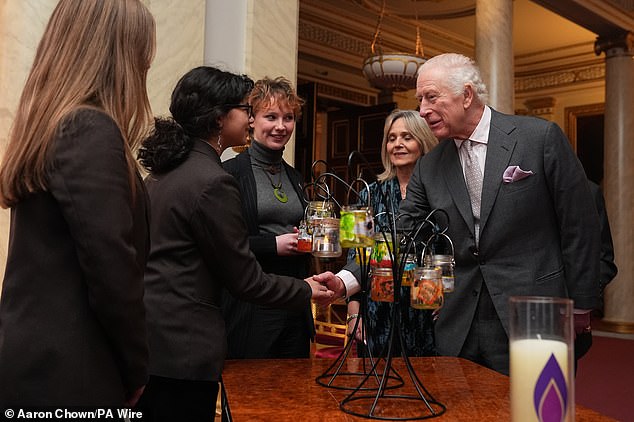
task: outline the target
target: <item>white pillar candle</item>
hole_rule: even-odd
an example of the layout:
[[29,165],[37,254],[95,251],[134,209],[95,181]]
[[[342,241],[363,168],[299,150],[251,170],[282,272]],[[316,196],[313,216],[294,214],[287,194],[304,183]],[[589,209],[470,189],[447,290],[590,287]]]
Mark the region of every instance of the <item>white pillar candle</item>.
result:
[[540,422],[555,421],[574,421],[574,412],[567,412],[574,404],[574,394],[568,378],[569,352],[567,344],[562,341],[538,339],[519,339],[510,341],[510,375],[511,413],[513,421],[536,421]]

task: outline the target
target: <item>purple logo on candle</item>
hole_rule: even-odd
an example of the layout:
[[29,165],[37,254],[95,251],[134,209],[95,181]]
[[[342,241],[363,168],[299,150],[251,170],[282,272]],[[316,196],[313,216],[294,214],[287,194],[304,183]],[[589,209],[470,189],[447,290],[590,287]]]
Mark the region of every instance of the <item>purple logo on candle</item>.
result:
[[534,393],[534,406],[540,422],[559,422],[564,420],[565,414],[567,407],[567,387],[564,375],[554,355],[552,353],[536,382]]

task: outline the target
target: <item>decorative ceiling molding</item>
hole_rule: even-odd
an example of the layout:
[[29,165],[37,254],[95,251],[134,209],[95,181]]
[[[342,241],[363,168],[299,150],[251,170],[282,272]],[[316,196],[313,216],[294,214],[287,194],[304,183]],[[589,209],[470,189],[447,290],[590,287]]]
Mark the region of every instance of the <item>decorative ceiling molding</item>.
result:
[[634,10],[630,0],[533,0],[536,3],[572,21],[601,36],[607,36],[623,30],[628,31],[634,31]]
[[516,76],[514,83],[516,93],[526,92],[544,89],[549,89],[583,83],[599,81],[603,81],[605,77],[605,65],[602,63],[590,66],[580,66],[576,68],[571,68],[548,72],[544,72],[536,75],[522,76]]
[[608,1],[616,6],[621,8],[629,12],[633,12],[634,14],[634,0],[608,0]]
[[299,39],[301,40],[313,42],[325,45],[331,48],[350,53],[363,58],[370,53],[370,42],[362,40],[358,38],[334,31],[329,28],[314,24],[305,20],[300,20],[299,25]]
[[[450,19],[468,16],[475,14],[475,0],[391,0],[385,4],[385,16],[396,16],[408,19],[422,19],[426,20],[445,19]],[[353,0],[353,2],[377,14],[381,12],[383,0]]]

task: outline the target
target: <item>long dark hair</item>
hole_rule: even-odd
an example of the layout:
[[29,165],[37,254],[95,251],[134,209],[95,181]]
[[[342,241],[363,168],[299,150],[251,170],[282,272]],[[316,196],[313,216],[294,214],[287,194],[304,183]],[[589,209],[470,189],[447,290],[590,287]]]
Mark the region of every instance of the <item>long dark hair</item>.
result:
[[170,107],[171,118],[155,118],[155,127],[151,134],[144,140],[138,156],[143,166],[153,173],[164,173],[180,165],[187,157],[193,145],[194,139],[207,141],[220,133],[219,118],[227,114],[230,110],[227,105],[240,103],[252,90],[254,83],[249,77],[224,71],[208,66],[202,66],[190,70],[180,79],[172,93]]

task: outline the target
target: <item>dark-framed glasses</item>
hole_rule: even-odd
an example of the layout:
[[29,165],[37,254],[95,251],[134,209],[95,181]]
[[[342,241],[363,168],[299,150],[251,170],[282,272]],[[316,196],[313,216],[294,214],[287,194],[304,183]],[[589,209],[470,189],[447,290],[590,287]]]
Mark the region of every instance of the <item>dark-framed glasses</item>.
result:
[[228,104],[225,106],[229,109],[238,108],[246,111],[248,115],[248,116],[252,116],[253,110],[253,108],[251,104]]

